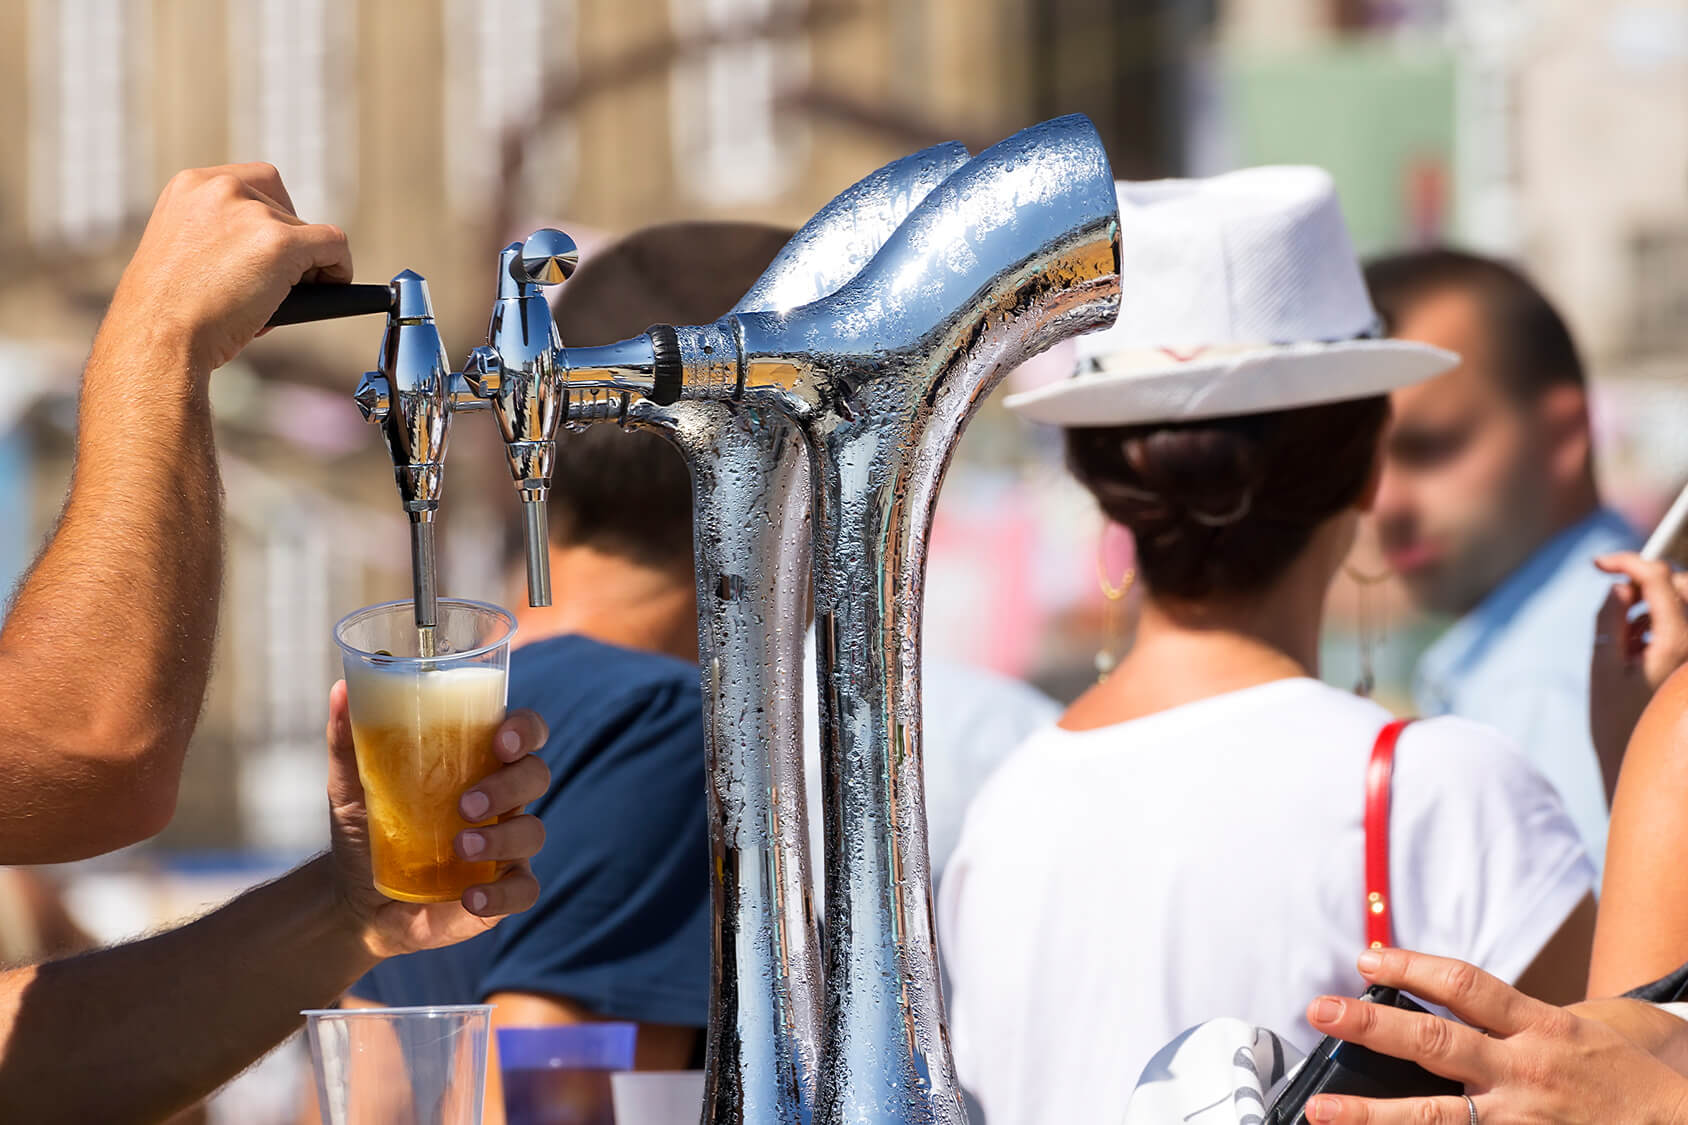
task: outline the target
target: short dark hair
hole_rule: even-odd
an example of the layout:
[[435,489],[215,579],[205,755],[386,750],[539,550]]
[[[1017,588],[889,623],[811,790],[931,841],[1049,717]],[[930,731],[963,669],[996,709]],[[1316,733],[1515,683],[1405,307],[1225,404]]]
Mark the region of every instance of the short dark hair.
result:
[[1394,254],[1370,261],[1364,271],[1373,301],[1389,331],[1394,332],[1413,307],[1433,295],[1452,290],[1468,294],[1478,303],[1494,357],[1494,373],[1505,389],[1521,400],[1529,400],[1555,385],[1586,385],[1584,368],[1568,326],[1548,299],[1519,269],[1503,261],[1449,248],[1431,248]]
[[[707,324],[723,316],[760,276],[791,235],[791,230],[759,224],[728,222],[685,222],[644,228],[587,259],[560,291],[554,314],[561,339],[569,345],[606,344],[637,335],[653,324]],[[587,545],[654,567],[690,567],[692,547],[692,493],[688,467],[677,449],[661,434],[600,423],[559,435],[548,511],[552,540],[561,545]],[[513,555],[520,555],[520,525],[512,528]]]
[[1068,466],[1110,519],[1132,531],[1142,582],[1157,595],[1183,600],[1262,594],[1308,546],[1316,527],[1359,500],[1370,479],[1389,410],[1388,398],[1381,396],[1283,411],[1177,423],[1067,429]]

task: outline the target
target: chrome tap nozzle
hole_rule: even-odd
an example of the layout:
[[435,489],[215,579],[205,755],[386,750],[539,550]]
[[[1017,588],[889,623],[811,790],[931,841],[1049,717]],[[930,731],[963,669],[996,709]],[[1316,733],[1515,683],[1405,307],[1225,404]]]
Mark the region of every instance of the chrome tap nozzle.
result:
[[492,409],[505,444],[510,471],[525,508],[524,535],[529,604],[537,607],[551,604],[549,557],[545,512],[555,456],[555,433],[566,408],[566,396],[555,358],[561,346],[541,286],[559,283],[572,274],[579,255],[571,238],[559,230],[544,229],[524,241],[511,243],[500,252],[497,295],[488,329],[486,346],[475,350],[465,373],[466,384]]
[[453,407],[468,392],[461,377],[452,372],[435,321],[425,280],[408,269],[395,276],[391,284],[392,300],[376,370],[365,374],[354,396],[366,419],[380,426],[394,466],[395,481],[410,522],[415,619],[419,628],[435,625],[437,588],[433,522],[441,494],[445,453]]

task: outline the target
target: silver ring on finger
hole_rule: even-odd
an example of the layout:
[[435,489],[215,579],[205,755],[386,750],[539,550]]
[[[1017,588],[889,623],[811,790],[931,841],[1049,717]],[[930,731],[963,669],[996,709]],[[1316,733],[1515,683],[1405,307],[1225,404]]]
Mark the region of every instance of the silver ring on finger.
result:
[[1478,1111],[1473,1098],[1468,1094],[1463,1096],[1467,1106],[1469,1118],[1469,1125],[1479,1125]]

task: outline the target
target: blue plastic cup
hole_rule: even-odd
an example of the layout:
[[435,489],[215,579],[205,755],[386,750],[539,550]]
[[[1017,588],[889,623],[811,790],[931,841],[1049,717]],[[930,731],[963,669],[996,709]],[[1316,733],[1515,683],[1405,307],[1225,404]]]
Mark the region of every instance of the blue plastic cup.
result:
[[615,1125],[610,1074],[633,1068],[637,1029],[634,1023],[592,1023],[532,1028],[501,1028],[496,1030],[507,1125]]

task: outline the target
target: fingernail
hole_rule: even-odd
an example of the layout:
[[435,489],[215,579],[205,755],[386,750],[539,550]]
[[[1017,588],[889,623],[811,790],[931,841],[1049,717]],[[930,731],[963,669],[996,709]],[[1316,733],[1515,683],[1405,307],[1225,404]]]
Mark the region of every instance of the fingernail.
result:
[[462,797],[460,807],[465,819],[472,821],[477,821],[486,817],[490,808],[490,800],[483,792],[476,790],[471,790]]
[[514,754],[520,751],[522,747],[521,739],[518,733],[513,730],[504,730],[498,735],[500,748],[508,754]]
[[1324,1023],[1332,1023],[1341,1017],[1344,1007],[1342,1001],[1329,997],[1324,997],[1315,1002],[1313,1016],[1316,1021]]
[[461,852],[467,858],[474,858],[486,850],[486,839],[482,833],[470,831],[461,834],[459,838]]
[[1357,959],[1358,970],[1364,975],[1370,976],[1380,969],[1382,960],[1380,952],[1373,950],[1365,950]]
[[1321,1096],[1310,1100],[1305,1107],[1305,1115],[1309,1121],[1320,1122],[1334,1121],[1337,1113],[1337,1103],[1332,1099]]
[[472,913],[481,914],[485,912],[489,903],[489,897],[485,891],[478,889],[471,889],[465,896],[465,902],[468,908]]

